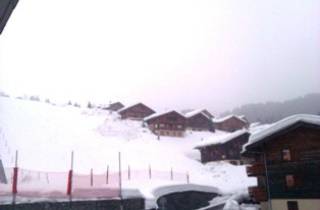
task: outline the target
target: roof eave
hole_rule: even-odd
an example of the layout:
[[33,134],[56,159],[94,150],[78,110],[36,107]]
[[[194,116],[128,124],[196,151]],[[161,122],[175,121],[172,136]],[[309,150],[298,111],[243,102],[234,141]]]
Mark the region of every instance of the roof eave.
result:
[[254,149],[271,140],[277,137],[278,136],[282,135],[291,131],[301,126],[310,126],[315,127],[320,129],[320,126],[316,124],[312,123],[308,123],[303,121],[297,121],[297,122],[286,127],[285,127],[278,131],[272,134],[271,135],[261,139],[251,144],[246,145],[245,149],[248,151],[255,151]]

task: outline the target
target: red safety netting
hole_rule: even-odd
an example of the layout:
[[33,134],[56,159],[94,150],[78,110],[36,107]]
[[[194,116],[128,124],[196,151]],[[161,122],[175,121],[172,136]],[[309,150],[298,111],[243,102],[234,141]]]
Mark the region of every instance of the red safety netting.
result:
[[134,171],[124,170],[126,171],[122,171],[122,180],[126,181],[135,180],[133,181],[140,180],[149,180],[147,179],[156,180],[166,180],[171,181],[169,180],[186,183],[189,182],[189,175],[186,173],[176,172],[172,170],[165,171],[155,170],[132,170]]
[[[5,168],[5,172],[7,179],[7,184],[0,183],[0,201],[2,196],[2,198],[15,196],[20,198],[39,199],[44,198],[55,199],[70,199],[70,197],[77,199],[83,199],[112,198],[120,196],[119,172],[110,171],[108,170],[104,173],[98,174],[94,174],[93,170],[89,171],[88,174],[79,174],[72,171],[66,172],[50,172],[36,171],[18,168]],[[184,183],[189,183],[189,177],[188,173],[182,173],[176,172],[172,169],[167,171],[152,170],[148,168],[144,170],[132,170],[128,168],[127,170],[121,172],[121,181],[124,182],[136,181],[143,183],[148,180],[159,180],[172,181]]]
[[119,175],[120,174],[112,172],[114,173],[96,174],[83,175],[75,174],[73,175],[72,186],[72,196],[78,198],[105,198],[118,197],[120,196],[119,181]]
[[81,175],[73,173],[70,181],[68,172],[49,172],[35,171],[23,169],[18,169],[17,179],[15,184],[14,168],[6,168],[5,172],[7,179],[7,184],[0,184],[0,196],[10,196],[14,194],[20,197],[31,198],[48,198],[59,199],[70,198],[67,192],[68,188],[68,184],[71,188],[71,194],[73,198],[81,198],[85,199],[100,198],[106,198],[119,197],[120,194],[118,173],[108,173],[108,179],[106,174],[101,174],[99,175],[95,174]]

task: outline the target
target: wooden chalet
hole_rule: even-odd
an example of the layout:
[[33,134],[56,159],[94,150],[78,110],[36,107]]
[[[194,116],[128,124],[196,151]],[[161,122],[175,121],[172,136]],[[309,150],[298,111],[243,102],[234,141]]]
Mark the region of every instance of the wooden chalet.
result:
[[121,117],[121,119],[127,119],[142,120],[146,117],[151,115],[155,113],[156,112],[144,104],[142,103],[138,103],[130,106],[124,107],[122,109],[118,110],[118,112]]
[[203,142],[194,148],[199,150],[201,154],[201,163],[205,163],[213,161],[227,161],[233,164],[243,164],[244,162],[242,159],[240,154],[242,150],[242,146],[247,143],[249,138],[250,134],[247,130],[241,130],[233,133],[224,135],[219,138],[216,137]]
[[214,119],[212,120],[213,122],[214,128],[220,130],[230,132],[234,132],[234,131],[246,128],[250,127],[249,126],[249,122],[242,116],[240,117],[235,115],[231,115],[226,117],[218,119]]
[[320,210],[320,116],[312,115],[295,115],[284,119],[259,132],[252,135],[249,140],[249,143],[244,146],[243,156],[247,157],[252,159],[252,165],[247,167],[247,172],[248,176],[257,177],[258,185],[254,187],[249,187],[249,193],[255,201],[260,202],[262,210],[272,209],[273,210]]
[[121,102],[113,102],[115,103],[110,103],[108,107],[104,108],[104,109],[112,111],[117,111],[125,107]]
[[170,111],[165,113],[155,114],[150,116],[144,119],[151,131],[155,134],[159,136],[169,136],[180,137],[184,136],[184,134],[186,127],[186,118],[181,114],[176,111]]
[[211,113],[204,109],[200,109],[198,110],[194,110],[189,112],[185,114],[185,116],[187,120],[187,128],[191,130],[198,131],[214,131],[213,123],[212,120],[213,116]]

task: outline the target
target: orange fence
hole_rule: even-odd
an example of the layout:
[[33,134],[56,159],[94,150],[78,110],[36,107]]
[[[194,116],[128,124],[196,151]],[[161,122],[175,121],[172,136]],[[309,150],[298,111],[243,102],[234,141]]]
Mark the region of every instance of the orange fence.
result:
[[[71,169],[67,172],[50,172],[36,171],[18,168],[18,151],[16,151],[16,159],[14,168],[5,168],[5,174],[8,180],[7,183],[0,183],[0,202],[12,198],[12,202],[15,203],[17,198],[28,199],[67,199],[71,200],[72,198],[79,199],[92,199],[103,198],[108,199],[116,197],[121,197],[122,182],[139,181],[144,184],[148,180],[172,180],[180,182],[189,183],[189,174],[176,172],[172,168],[167,171],[152,170],[151,164],[144,170],[132,170],[129,165],[125,171],[110,171],[108,165],[106,172],[102,174],[95,174],[92,168],[88,174],[78,174],[73,172],[73,151],[71,154]],[[121,154],[119,151],[119,168],[121,168]]]
[[[26,198],[38,198],[67,199],[70,195],[74,198],[106,198],[119,197],[120,194],[118,173],[108,173],[108,182],[105,174],[98,175],[94,174],[84,175],[72,173],[72,178],[70,181],[68,172],[50,172],[34,171],[18,168],[5,168],[5,173],[9,183],[3,184],[5,183],[0,184],[0,196],[9,196],[14,195]],[[67,192],[69,187],[70,193]],[[17,174],[14,174],[16,170]]]
[[[35,171],[18,168],[5,168],[5,173],[8,180],[6,184],[0,183],[0,199],[6,197],[14,197],[34,199],[48,198],[49,199],[68,199],[72,198],[77,199],[90,199],[103,198],[108,199],[116,197],[120,197],[121,188],[120,187],[119,173],[117,172],[106,170],[105,174],[94,174],[93,169],[87,174],[79,174],[75,173],[71,170],[68,172],[51,172]],[[167,171],[151,170],[151,167],[144,170],[131,170],[129,166],[126,171],[121,171],[121,182],[127,182],[134,181],[143,183],[149,180],[163,180],[189,183],[189,175],[186,173],[181,173],[173,171],[173,169]]]

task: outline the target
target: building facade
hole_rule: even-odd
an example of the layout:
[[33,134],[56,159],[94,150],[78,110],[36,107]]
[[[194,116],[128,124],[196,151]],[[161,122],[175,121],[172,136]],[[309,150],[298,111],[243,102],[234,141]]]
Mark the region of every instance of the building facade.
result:
[[106,110],[117,111],[125,107],[121,102],[113,102],[115,103],[110,103],[109,106],[105,108]]
[[214,129],[212,119],[213,116],[206,110],[195,110],[185,114],[185,116],[187,120],[187,128],[191,130],[198,131],[210,131],[214,132]]
[[176,111],[170,111],[164,113],[152,115],[152,116],[145,118],[144,122],[145,121],[151,131],[155,134],[159,136],[168,136],[179,137],[183,137],[185,132],[186,126],[186,118],[181,114]]
[[254,200],[261,203],[262,210],[272,209],[273,210],[320,210],[320,116],[308,115],[295,115],[280,121],[272,126],[250,137],[249,142],[244,148],[243,155],[252,159],[252,165],[247,167],[247,172],[248,176],[257,177],[258,186],[249,188],[249,193]]
[[214,119],[212,120],[213,122],[214,128],[220,130],[230,132],[234,132],[234,131],[246,128],[250,127],[249,126],[249,122],[244,119],[246,118],[242,117],[240,117],[233,115],[231,115],[226,117],[218,119]]
[[201,156],[201,163],[205,163],[213,161],[227,161],[233,164],[243,164],[244,162],[242,159],[240,154],[242,150],[242,146],[246,143],[247,143],[250,135],[250,133],[245,130],[240,130],[242,131],[237,131],[231,134],[228,134],[224,136],[220,139],[218,140],[214,139],[213,141],[208,140],[208,142],[203,142],[194,149],[199,149]]
[[155,113],[155,111],[149,107],[142,103],[138,103],[127,107],[121,108],[123,109],[118,110],[118,112],[121,117],[121,119],[129,119],[138,120],[142,120],[146,117],[151,115]]

